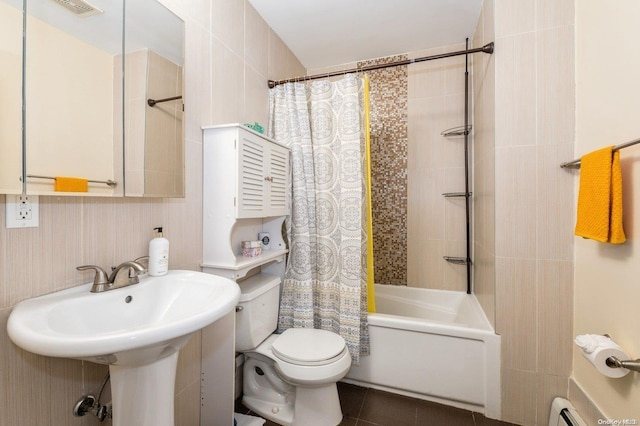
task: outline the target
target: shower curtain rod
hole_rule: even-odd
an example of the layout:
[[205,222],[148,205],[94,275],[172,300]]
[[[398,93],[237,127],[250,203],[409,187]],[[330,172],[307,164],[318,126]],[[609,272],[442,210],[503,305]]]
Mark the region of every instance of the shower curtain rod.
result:
[[278,85],[290,82],[298,82],[343,75],[349,73],[368,71],[411,64],[421,62],[463,55],[481,52],[485,53],[492,54],[494,50],[494,43],[492,42],[478,48],[469,49],[441,54],[418,58],[383,64],[373,65],[357,68],[320,74],[317,75],[305,76],[281,80],[268,80],[268,84],[269,88],[273,88]]

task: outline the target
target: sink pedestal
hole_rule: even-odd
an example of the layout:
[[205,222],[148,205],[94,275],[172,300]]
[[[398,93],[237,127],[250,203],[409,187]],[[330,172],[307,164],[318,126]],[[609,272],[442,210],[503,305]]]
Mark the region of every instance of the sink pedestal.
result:
[[138,366],[130,366],[110,365],[113,417],[113,426],[174,426],[174,402],[175,380],[178,357],[179,353],[177,351],[172,354],[149,364]]

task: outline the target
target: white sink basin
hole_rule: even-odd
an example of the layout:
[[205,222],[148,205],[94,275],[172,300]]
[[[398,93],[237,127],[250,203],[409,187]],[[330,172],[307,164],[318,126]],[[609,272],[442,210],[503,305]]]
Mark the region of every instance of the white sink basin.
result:
[[168,354],[172,347],[177,350],[184,345],[192,333],[212,323],[233,310],[239,300],[240,290],[236,283],[225,278],[193,271],[171,270],[163,277],[142,277],[139,284],[100,293],[90,293],[91,283],[27,300],[16,305],[8,320],[8,333],[13,342],[24,349],[40,355],[81,359],[107,364],[143,363]]
[[179,350],[183,347],[194,332],[213,323],[234,310],[240,296],[240,289],[236,283],[225,278],[200,272],[173,270],[163,277],[140,277],[140,283],[100,293],[90,293],[92,283],[30,299],[17,304],[10,315],[7,327],[11,340],[24,349],[40,355],[81,359],[110,365],[113,426],[173,426],[175,378]]

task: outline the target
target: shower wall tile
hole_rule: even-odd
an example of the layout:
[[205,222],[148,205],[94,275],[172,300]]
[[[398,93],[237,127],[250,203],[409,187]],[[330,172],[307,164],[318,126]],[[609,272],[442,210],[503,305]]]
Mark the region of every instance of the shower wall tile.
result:
[[[269,91],[267,81],[266,74],[262,75],[250,67],[245,67],[245,100],[244,104],[245,110],[242,121],[244,123],[252,123],[257,122],[264,126],[268,123],[269,113],[269,106],[267,101]],[[264,99],[264,102],[251,102],[252,99]]]
[[537,273],[538,279],[538,314],[540,339],[538,362],[538,371],[545,374],[560,376],[568,378],[572,373],[573,327],[573,317],[572,313],[573,301],[573,265],[571,261],[561,261],[539,260]]
[[201,401],[200,391],[201,383],[198,381],[191,384],[180,392],[176,394],[175,421],[175,426],[201,426],[199,413],[200,409],[200,399]]
[[[467,288],[467,279],[466,266],[443,261],[444,277],[443,285],[435,287],[440,289],[463,292],[466,292]],[[466,240],[457,240],[447,239],[445,242],[445,255],[448,256],[466,258]],[[460,223],[465,224],[464,219]],[[437,258],[442,261],[442,257]]]
[[537,256],[541,259],[548,259],[572,261],[574,236],[573,231],[575,223],[575,207],[576,199],[574,186],[579,172],[559,168],[559,164],[573,158],[573,145],[568,143],[553,145],[538,145],[537,150],[537,168],[538,172],[537,185],[537,201],[536,222],[538,227],[537,238]]
[[496,256],[513,258],[532,259],[536,257],[536,235],[537,231],[536,216],[537,203],[535,198],[536,192],[536,146],[510,147],[496,149],[495,175],[496,189],[495,203],[496,221],[498,225],[496,236]]
[[[456,95],[448,95],[441,99],[442,103],[440,105],[442,117],[441,123],[443,127],[440,131],[440,133],[447,129],[464,126],[464,94],[458,94]],[[441,134],[437,143],[444,144],[444,156],[442,157],[440,166],[450,170],[456,168],[464,168],[464,136],[454,136],[444,137]],[[472,138],[469,138],[469,146],[472,150],[473,142]],[[469,116],[469,124],[472,124],[472,120]],[[462,79],[462,72],[457,76]],[[462,176],[465,176],[463,171]]]
[[243,117],[244,109],[244,63],[241,56],[239,56],[233,51],[227,47],[216,38],[213,39],[213,79],[212,83],[213,101],[213,123],[209,124],[222,124],[241,121]]
[[[446,67],[440,59],[435,61],[428,61],[412,64],[408,71],[408,87],[409,99],[413,99],[427,97],[440,97],[445,95]],[[408,54],[408,58],[412,59],[444,53],[449,51],[447,46],[437,48],[412,52]]]
[[496,39],[517,34],[534,31],[536,27],[536,0],[495,0],[495,35]]
[[185,112],[184,116],[186,140],[193,142],[202,140],[201,125],[213,123],[212,96],[206,95],[212,93],[212,79],[213,75],[211,57],[213,50],[213,38],[208,30],[198,25],[186,25],[185,32],[185,82],[184,86],[185,92]]
[[[82,206],[76,198],[39,197],[39,201],[41,214],[39,222],[39,238],[38,251],[35,255],[37,259],[49,259],[49,262],[38,262],[40,280],[35,288],[36,294],[42,294],[69,288],[77,283],[79,272],[73,268],[69,268],[68,265],[83,265],[83,247],[76,244],[81,238],[82,229],[80,225],[83,221]],[[65,229],[64,234],[60,234],[56,229]],[[25,267],[23,262],[20,267]]]
[[536,0],[536,29],[539,30],[564,26],[571,26],[574,24],[575,12],[575,2],[571,1],[543,0]]
[[417,200],[411,200],[410,206],[412,214],[419,215],[420,221],[416,223],[419,227],[419,232],[413,233],[409,233],[410,238],[417,238],[427,240],[445,240],[445,200],[441,194],[443,190],[445,182],[445,172],[441,169],[417,169],[410,178],[418,180],[418,186],[421,190]]
[[544,425],[548,424],[552,402],[557,397],[561,397],[566,398],[568,394],[569,379],[568,376],[559,376],[540,374],[538,376],[537,405],[537,424]]
[[546,424],[542,420],[538,424],[536,420],[537,403],[539,398],[538,391],[538,376],[536,373],[506,368],[508,369],[502,369],[502,420],[508,422],[520,425],[541,425]]
[[[442,60],[445,71],[445,95],[464,95],[465,91],[465,81],[464,77],[465,69],[469,71],[469,75],[470,79],[469,84],[469,89],[471,90],[472,69],[473,65],[474,55],[470,55],[467,57],[468,61],[468,66],[465,68],[465,56],[459,56],[447,58]],[[447,46],[448,51],[458,51],[467,49],[465,42],[460,44]],[[457,111],[460,111],[460,105],[464,105],[464,100],[457,104]],[[470,40],[469,48],[473,47]]]
[[409,122],[408,131],[408,154],[409,183],[412,181],[411,173],[420,168],[432,168],[434,169],[442,167],[446,144],[441,135],[442,130],[446,129],[442,114],[442,109],[437,98],[421,97],[423,98],[410,98],[408,104],[408,118]]
[[417,281],[412,281],[407,284],[412,287],[431,288],[442,289],[445,285],[445,267],[446,263],[443,259],[443,256],[447,255],[445,241],[443,240],[431,240],[423,239],[418,244],[417,263],[411,270],[417,270]]
[[502,336],[502,363],[503,369],[508,368],[536,372],[537,362],[537,344],[538,332],[537,323],[538,319],[537,306],[538,301],[536,275],[536,260],[508,259],[496,257],[496,332]]
[[496,37],[495,22],[495,0],[484,0],[482,8],[483,29],[483,33],[482,35],[484,44],[494,41]]
[[[495,329],[496,325],[496,289],[495,230],[495,76],[495,55],[482,55],[473,56],[473,84],[472,88],[474,95],[473,122],[473,195],[472,199],[473,211],[473,280],[474,292],[485,314]],[[493,17],[493,0],[485,0],[473,39],[473,47],[480,47],[494,40]]]
[[495,330],[496,328],[496,316],[495,277],[496,273],[495,268],[495,257],[493,253],[487,250],[481,245],[476,243],[474,249],[474,269],[473,278],[474,292],[487,318]]
[[[308,75],[312,75],[328,73],[335,72],[343,72],[344,70],[353,69],[357,68],[357,62],[352,62],[348,63],[340,64],[319,68],[312,68],[306,71]],[[329,80],[334,81],[343,77],[340,75],[338,76],[330,77]]]
[[297,59],[293,56],[288,48],[284,43],[271,28],[269,31],[269,50],[268,79],[277,80],[307,75],[307,71]]
[[13,425],[23,424],[28,425],[44,424],[56,426],[63,426],[72,424],[77,420],[73,417],[71,408],[82,394],[82,387],[81,362],[72,360],[37,356],[21,349],[14,345],[8,337],[6,330],[6,323],[11,309],[1,309],[0,314],[0,381],[0,395],[2,399],[2,424]]
[[[245,17],[245,0],[211,0],[212,28],[212,32],[224,45],[240,57],[244,57]],[[219,61],[214,57],[214,62]]]
[[495,81],[500,83],[500,90],[496,90],[495,114],[495,140],[496,146],[523,146],[536,144],[536,38],[534,33],[527,33],[499,39],[500,55],[495,55]]
[[191,165],[185,169],[186,181],[191,183],[185,187],[185,198],[165,199],[162,205],[162,210],[155,222],[168,223],[167,236],[170,240],[171,245],[170,268],[176,269],[199,270],[202,253],[201,243],[202,223],[200,219],[194,220],[193,211],[202,212],[202,141],[195,142],[187,141],[185,148],[186,164]]
[[[574,26],[565,26],[537,32],[537,57],[536,61],[537,71],[537,132],[538,144],[573,144],[575,130],[575,85],[566,83],[572,81],[575,72],[574,65]],[[573,3],[571,2],[557,2],[561,3]],[[560,62],[558,58],[564,58]]]
[[[245,62],[265,79],[268,73],[269,53],[268,49],[269,45],[269,27],[248,0],[246,1],[245,20],[245,26],[246,30],[245,39],[244,54]],[[263,84],[266,86],[266,82]]]
[[178,362],[178,371],[176,375],[176,389],[185,389],[195,382],[200,383],[201,377],[200,365],[201,351],[201,332],[198,332],[193,335],[185,347],[180,350]]
[[[6,283],[17,283],[13,285],[4,285],[4,299],[2,305],[3,308],[10,307],[23,300],[34,296],[40,284],[40,270],[46,268],[46,264],[38,267],[33,267],[32,261],[38,252],[39,242],[39,228],[33,228],[23,229],[18,228],[14,229],[7,229],[5,242],[7,249],[6,253],[5,274]],[[45,214],[45,209],[41,209],[40,215]]]
[[[408,122],[408,72],[406,66],[402,66],[370,71],[370,103],[371,141],[372,197],[375,281],[379,283],[406,285],[407,281],[407,212]],[[373,61],[359,62],[358,67],[402,60],[407,56],[398,56],[378,59]]]
[[[484,244],[490,244],[491,227],[495,236],[496,328],[503,338],[503,420],[525,425],[546,424],[552,399],[556,396],[566,396],[568,379],[572,370],[573,266],[573,227],[575,174],[559,168],[560,162],[573,158],[575,100],[573,3],[544,0],[495,0],[483,3],[482,24],[478,26],[476,35],[482,34],[484,44],[492,39],[490,27],[495,24],[496,54],[480,59],[473,71],[481,73],[474,79],[476,98],[476,141],[475,148],[476,182],[480,184],[474,188],[476,221],[476,248],[485,264],[476,266],[476,289],[486,288],[487,271],[492,250],[485,250]],[[492,151],[484,142],[495,138],[495,201],[493,207],[493,221],[490,196],[481,197],[490,186],[491,176],[487,175]],[[491,109],[495,109],[495,133],[489,137],[491,117]],[[489,305],[484,297],[478,296],[484,309]],[[493,90],[496,96],[485,96]]]
[[[410,286],[465,291],[466,287],[466,270],[464,266],[450,264],[443,260],[442,256],[466,257],[466,240],[464,199],[442,197],[443,192],[464,192],[464,137],[442,137],[443,130],[464,125],[464,57],[457,57],[434,61],[427,61],[411,65],[409,69],[409,134],[408,159],[409,187],[408,210],[409,221],[408,230],[409,250],[408,273]],[[464,43],[409,53],[409,57],[414,58],[464,49]],[[418,249],[418,253],[410,252]]]

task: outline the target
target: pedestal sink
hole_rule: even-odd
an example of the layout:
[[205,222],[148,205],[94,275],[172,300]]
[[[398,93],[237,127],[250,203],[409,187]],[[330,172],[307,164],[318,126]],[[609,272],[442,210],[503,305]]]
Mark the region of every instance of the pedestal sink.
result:
[[229,279],[194,271],[173,270],[163,277],[142,277],[139,284],[100,293],[90,293],[91,283],[23,301],[17,304],[10,315],[7,327],[9,336],[14,343],[27,351],[46,356],[80,359],[110,365],[114,426],[172,426],[174,422],[174,391],[178,351],[186,344],[192,333],[216,321],[234,310],[240,296],[239,286]]

